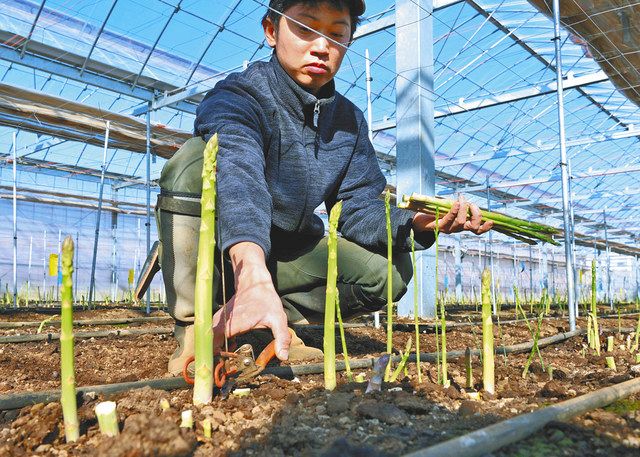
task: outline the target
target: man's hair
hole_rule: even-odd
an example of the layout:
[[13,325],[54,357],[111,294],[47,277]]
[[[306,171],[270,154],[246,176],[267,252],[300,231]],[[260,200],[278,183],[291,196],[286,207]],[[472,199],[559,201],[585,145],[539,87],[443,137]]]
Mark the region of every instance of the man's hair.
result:
[[353,2],[349,0],[271,0],[269,4],[269,8],[263,17],[262,22],[269,18],[277,29],[282,15],[286,10],[295,5],[300,4],[313,7],[323,3],[329,4],[333,8],[339,10],[346,9],[350,11],[351,25],[351,38],[360,22],[360,18],[354,11],[353,6]]

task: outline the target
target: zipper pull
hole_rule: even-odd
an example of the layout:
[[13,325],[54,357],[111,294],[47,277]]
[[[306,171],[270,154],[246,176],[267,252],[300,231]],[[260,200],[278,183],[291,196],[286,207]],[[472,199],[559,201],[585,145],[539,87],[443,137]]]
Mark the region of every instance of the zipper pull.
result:
[[320,111],[320,106],[319,101],[320,100],[316,101],[314,108],[313,123],[314,127],[316,127],[318,126],[318,122]]

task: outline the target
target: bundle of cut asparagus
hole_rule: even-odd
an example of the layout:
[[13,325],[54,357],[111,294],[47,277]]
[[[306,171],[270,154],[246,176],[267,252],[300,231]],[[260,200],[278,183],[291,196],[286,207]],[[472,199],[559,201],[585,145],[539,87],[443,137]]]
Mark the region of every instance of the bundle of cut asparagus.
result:
[[[516,218],[500,213],[481,209],[482,221],[493,221],[494,225],[493,230],[529,244],[534,245],[539,241],[550,243],[554,245],[560,245],[551,236],[558,234],[558,230],[550,226],[536,223]],[[410,196],[403,196],[403,201],[397,206],[407,209],[433,215],[438,211],[440,215],[446,214],[451,208],[454,202],[450,200],[436,197],[430,197],[414,193]]]

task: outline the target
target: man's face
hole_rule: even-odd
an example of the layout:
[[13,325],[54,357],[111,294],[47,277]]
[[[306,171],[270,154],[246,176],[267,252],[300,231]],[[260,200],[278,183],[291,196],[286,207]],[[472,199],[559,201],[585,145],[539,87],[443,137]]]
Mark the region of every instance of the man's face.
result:
[[[298,84],[316,94],[320,88],[332,79],[338,71],[350,40],[351,30],[351,22],[348,8],[339,11],[326,3],[320,3],[317,7],[312,7],[302,4],[297,4],[287,9],[280,19],[277,31],[268,17],[264,23],[265,36],[269,45],[275,47],[278,60],[285,70]],[[330,37],[334,42],[324,37]]]

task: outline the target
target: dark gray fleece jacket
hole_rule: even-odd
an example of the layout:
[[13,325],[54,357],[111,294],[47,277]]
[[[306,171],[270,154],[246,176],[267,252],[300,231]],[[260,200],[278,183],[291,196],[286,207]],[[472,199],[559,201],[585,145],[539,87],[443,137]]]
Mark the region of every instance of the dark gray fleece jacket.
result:
[[[270,61],[253,63],[243,72],[231,74],[208,92],[196,111],[195,134],[207,139],[217,131],[219,138],[218,175],[218,206],[220,236],[223,250],[239,242],[250,241],[262,247],[268,258],[275,232],[280,240],[323,237],[324,223],[313,211],[324,202],[328,213],[338,200],[344,201],[338,228],[345,238],[371,250],[383,251],[387,244],[384,203],[379,197],[386,183],[378,165],[374,149],[368,138],[367,126],[363,114],[353,103],[337,92],[333,81],[325,85],[316,97],[297,84],[280,65],[274,53]],[[395,252],[410,251],[409,234],[414,212],[393,207],[391,217]],[[428,248],[434,241],[434,233],[427,232],[416,235],[416,249]]]

